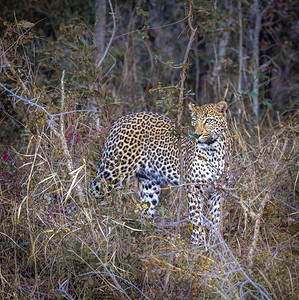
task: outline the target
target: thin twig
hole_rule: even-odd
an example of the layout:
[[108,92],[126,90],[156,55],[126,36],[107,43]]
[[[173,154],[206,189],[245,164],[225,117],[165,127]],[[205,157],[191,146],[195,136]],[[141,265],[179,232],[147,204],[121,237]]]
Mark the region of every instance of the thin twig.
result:
[[[254,254],[256,249],[260,234],[260,226],[265,207],[267,203],[270,199],[273,193],[273,192],[272,188],[264,197],[260,204],[259,208],[258,213],[253,214],[255,217],[254,232],[251,245],[249,251],[248,256],[251,265],[253,264],[253,260]],[[276,171],[285,152],[288,141],[286,140],[284,144],[282,149],[281,154],[272,173],[271,177],[272,181],[267,185],[271,187],[276,179]]]
[[112,5],[111,0],[108,0],[111,12],[111,13],[113,20],[113,29],[112,34],[109,41],[104,53],[103,54],[97,65],[98,67],[99,68],[102,64],[107,54],[112,42],[113,41],[116,29],[116,24],[115,13]]
[[[138,287],[131,282],[120,276],[114,274],[115,277],[118,278],[122,280],[134,288],[146,299],[150,300],[150,298],[145,295]],[[82,276],[96,274],[104,274],[111,275],[107,272],[103,272],[95,271],[94,272],[90,272],[79,274],[79,276]]]
[[[192,17],[192,10],[191,1],[189,4],[188,20],[188,24],[191,31],[191,35],[188,44],[184,57],[184,59],[182,65],[182,70],[180,76],[179,101],[178,109],[179,108],[177,123],[177,126],[180,131],[181,127],[182,117],[183,112],[184,90],[185,90],[184,85],[186,78],[186,71],[189,67],[188,62],[189,53],[191,49],[191,47],[194,41],[195,34],[197,30],[197,28],[193,28],[191,23]],[[183,171],[183,160],[181,150],[181,139],[179,134],[178,143],[179,152],[180,166],[180,177],[179,198],[179,206],[177,216],[177,221],[179,221],[180,217],[181,200],[182,194],[182,189],[181,185],[183,181],[184,176]]]
[[[106,265],[94,250],[83,240],[78,236],[77,235],[77,239],[83,244],[87,247],[100,263],[103,267],[114,283],[118,290],[122,292],[120,295],[123,300],[125,295],[128,299],[131,299],[127,294],[123,288],[121,286],[116,279],[116,275],[111,272]],[[85,262],[87,263],[86,261],[73,250],[69,250]],[[95,271],[92,267],[88,264],[89,267],[94,271]]]
[[[52,129],[54,133],[60,140],[62,147],[63,152],[65,156],[67,165],[67,168],[72,179],[72,182],[71,187],[73,187],[76,189],[78,197],[80,202],[84,202],[84,195],[83,190],[81,186],[80,181],[77,181],[78,171],[77,173],[74,169],[72,158],[70,154],[65,136],[64,121],[64,115],[60,113],[60,131],[57,131],[52,125]],[[61,80],[61,110],[63,111],[65,103],[64,79],[65,74],[65,70],[63,70]],[[85,214],[88,219],[90,219],[88,215],[89,214]],[[68,196],[71,189],[70,187],[68,194],[67,192],[67,196]],[[80,170],[83,168],[82,166]]]
[[191,3],[189,4],[188,21],[189,27],[191,31],[191,36],[190,36],[188,45],[185,53],[184,58],[182,65],[182,71],[180,75],[180,86],[179,91],[180,89],[179,98],[179,112],[177,121],[177,125],[180,126],[181,124],[183,110],[184,90],[184,83],[186,79],[186,71],[189,67],[188,61],[189,53],[191,49],[192,43],[193,45],[195,35],[197,30],[197,28],[193,28],[191,23],[192,17]]
[[[180,74],[179,100],[178,109],[179,109],[177,121],[177,127],[180,131],[181,127],[182,117],[183,112],[184,90],[185,90],[184,85],[186,78],[186,70],[189,68],[188,59],[192,44],[193,44],[195,35],[197,28],[193,29],[191,21],[192,21],[192,6],[191,1],[189,2],[188,21],[189,28],[191,31],[191,36],[190,36],[187,48],[185,52],[184,59],[181,65],[182,66],[182,70]],[[177,211],[177,223],[180,219],[180,214],[182,199],[182,183],[184,180],[184,171],[182,154],[181,147],[181,139],[179,134],[178,141],[178,146],[180,166],[180,177],[179,192],[178,201],[179,203]],[[169,267],[166,275],[164,288],[165,292],[167,290],[170,277],[170,273],[171,269]],[[176,238],[178,232],[179,226],[178,226],[175,231],[174,237]],[[170,258],[170,265],[173,262],[174,254],[172,254]]]
[[43,111],[49,118],[49,126],[53,126],[53,124],[51,123],[55,122],[55,118],[58,117],[60,117],[62,115],[74,113],[79,112],[94,112],[94,110],[76,110],[58,113],[56,114],[52,114],[46,109],[41,105],[38,104],[32,101],[38,101],[40,97],[38,97],[31,99],[27,99],[23,97],[16,94],[1,83],[0,82],[0,87],[1,87],[10,94],[14,97],[26,103],[27,105],[36,107]]
[[[189,17],[187,16],[183,18],[182,19],[172,23],[159,26],[155,27],[150,27],[146,29],[148,30],[159,29],[167,27],[180,23],[184,21]],[[131,34],[140,32],[140,30],[135,30],[133,31],[127,32],[119,35],[114,38],[114,40],[115,40],[123,36],[125,36]]]

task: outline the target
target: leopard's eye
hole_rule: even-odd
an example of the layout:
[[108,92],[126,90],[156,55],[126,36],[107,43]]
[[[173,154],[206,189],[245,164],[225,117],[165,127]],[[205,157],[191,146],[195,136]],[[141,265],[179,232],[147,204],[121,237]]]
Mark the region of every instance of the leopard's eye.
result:
[[204,122],[204,124],[208,124],[212,122],[212,119],[211,118],[207,118]]

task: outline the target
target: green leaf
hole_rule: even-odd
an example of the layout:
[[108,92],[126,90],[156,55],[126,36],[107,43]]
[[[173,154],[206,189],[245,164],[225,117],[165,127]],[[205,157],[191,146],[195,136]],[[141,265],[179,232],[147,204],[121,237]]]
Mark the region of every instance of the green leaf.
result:
[[253,98],[256,99],[258,96],[258,94],[252,91],[250,93],[249,91],[249,95]]

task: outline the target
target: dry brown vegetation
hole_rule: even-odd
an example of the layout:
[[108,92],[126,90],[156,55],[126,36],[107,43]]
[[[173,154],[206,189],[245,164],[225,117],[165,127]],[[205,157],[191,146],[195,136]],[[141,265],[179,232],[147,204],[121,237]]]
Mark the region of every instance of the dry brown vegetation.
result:
[[[1,165],[3,171],[1,185],[1,294],[17,298],[78,298],[82,299],[107,297],[118,298],[186,298],[208,297],[233,299],[270,298],[292,298],[298,290],[297,270],[298,252],[298,237],[297,230],[298,218],[294,191],[297,178],[296,162],[298,154],[296,135],[297,129],[292,120],[266,132],[262,127],[257,138],[254,130],[238,126],[231,119],[232,150],[230,156],[230,187],[226,192],[224,215],[224,240],[207,249],[190,245],[185,196],[182,204],[178,203],[177,191],[173,189],[164,193],[164,199],[154,222],[146,219],[141,220],[139,214],[134,212],[138,200],[134,187],[120,192],[112,192],[99,202],[87,194],[90,179],[95,168],[91,162],[101,146],[100,140],[103,136],[91,122],[87,114],[73,117],[68,114],[62,120],[57,129],[52,130],[45,125],[38,123],[35,134],[27,133],[23,142],[12,144],[9,150],[3,147]],[[61,138],[62,121],[64,125],[65,139]],[[177,221],[178,209],[181,218]]]
[[[0,89],[2,98],[0,164],[0,298],[7,299],[220,299],[295,299],[299,296],[298,263],[298,229],[299,225],[298,204],[298,113],[295,109],[275,114],[269,109],[265,109],[259,122],[253,122],[251,106],[243,103],[250,98],[243,98],[242,115],[238,114],[235,102],[231,104],[230,124],[229,185],[225,192],[223,236],[208,248],[190,245],[190,225],[187,219],[187,202],[184,192],[181,198],[177,188],[166,187],[163,191],[161,205],[154,220],[143,219],[135,212],[138,200],[134,183],[120,191],[113,191],[97,201],[88,193],[89,183],[95,172],[104,141],[113,119],[135,106],[136,110],[153,107],[152,103],[157,103],[160,110],[176,117],[181,108],[176,105],[188,101],[194,96],[185,89],[183,75],[189,72],[187,64],[181,67],[176,86],[160,84],[144,93],[138,90],[139,98],[122,104],[121,94],[126,102],[131,90],[138,85],[129,71],[132,62],[124,60],[121,74],[111,72],[107,61],[100,73],[96,65],[94,49],[85,40],[91,35],[86,25],[76,19],[66,23],[57,41],[38,51],[32,50],[32,45],[38,43],[30,30],[33,24],[26,22],[6,23],[3,42],[0,47],[1,73]],[[242,98],[230,80],[223,88],[223,94]],[[150,93],[156,94],[148,103],[143,96]],[[95,79],[104,74],[108,81],[100,82]],[[188,124],[188,115],[182,115],[182,124]],[[190,51],[187,47],[190,36],[185,41],[185,52]],[[123,84],[117,92],[118,83]],[[10,47],[6,43],[10,36]]]

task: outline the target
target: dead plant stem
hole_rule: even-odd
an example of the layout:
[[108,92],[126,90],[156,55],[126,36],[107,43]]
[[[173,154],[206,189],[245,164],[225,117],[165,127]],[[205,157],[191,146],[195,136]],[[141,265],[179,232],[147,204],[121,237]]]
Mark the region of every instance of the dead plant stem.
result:
[[[183,61],[181,65],[182,66],[182,70],[180,74],[179,95],[178,114],[177,123],[177,127],[180,133],[181,129],[182,117],[183,112],[184,90],[185,90],[184,85],[187,76],[187,72],[186,72],[189,67],[188,60],[189,54],[193,43],[197,28],[193,28],[192,23],[192,5],[190,0],[189,4],[188,17],[188,26],[191,31],[191,35],[185,53]],[[179,203],[177,211],[177,221],[181,220],[180,219],[180,214],[182,202],[182,183],[184,180],[184,174],[183,161],[181,149],[181,138],[179,134],[178,141],[179,158],[180,164],[180,175],[179,194],[178,199]],[[165,278],[164,291],[166,291],[168,287],[171,270],[171,268],[169,267]],[[171,265],[173,262],[174,254],[171,254],[169,262]],[[175,240],[178,232],[179,226],[175,230],[174,236],[174,240]]]
[[[52,129],[54,133],[60,140],[62,146],[62,150],[65,156],[68,170],[72,180],[72,186],[76,189],[78,198],[79,198],[80,203],[84,201],[84,197],[83,190],[79,181],[77,183],[76,181],[78,174],[74,168],[72,158],[70,154],[65,136],[64,118],[64,114],[60,114],[60,132],[58,132],[53,126]],[[62,73],[61,82],[61,111],[65,110],[64,109],[65,103],[65,98],[64,83],[65,69]]]
[[[195,34],[197,30],[197,28],[193,29],[191,21],[192,21],[192,11],[191,2],[189,2],[188,23],[190,31],[191,29],[191,34],[187,48],[185,53],[184,58],[182,65],[182,70],[180,74],[179,103],[178,107],[179,109],[177,122],[177,126],[179,130],[181,129],[182,117],[183,112],[184,90],[185,90],[184,85],[187,76],[186,71],[189,67],[188,60],[189,53],[191,49],[191,47],[194,41]],[[180,175],[179,198],[179,204],[177,216],[177,221],[179,221],[180,217],[181,204],[182,192],[182,186],[184,175],[183,164],[183,160],[181,150],[181,139],[179,134],[178,143],[179,152],[180,168]]]
[[247,210],[254,219],[255,221],[254,228],[254,232],[251,245],[249,250],[248,257],[250,261],[250,265],[252,265],[255,252],[260,235],[260,231],[261,221],[264,211],[264,209],[268,201],[269,201],[273,194],[273,186],[275,186],[276,174],[277,169],[280,164],[281,159],[282,159],[286,149],[287,143],[287,141],[285,141],[280,156],[274,169],[270,176],[271,176],[268,186],[269,186],[269,191],[264,197],[260,204],[260,206],[258,212],[259,213],[255,213],[251,210]]
[[112,15],[113,23],[113,28],[111,36],[107,46],[106,47],[106,48],[98,63],[98,69],[101,66],[104,60],[107,55],[108,51],[109,50],[115,35],[116,29],[116,21],[115,14],[111,0],[108,0],[110,8],[110,14]]

